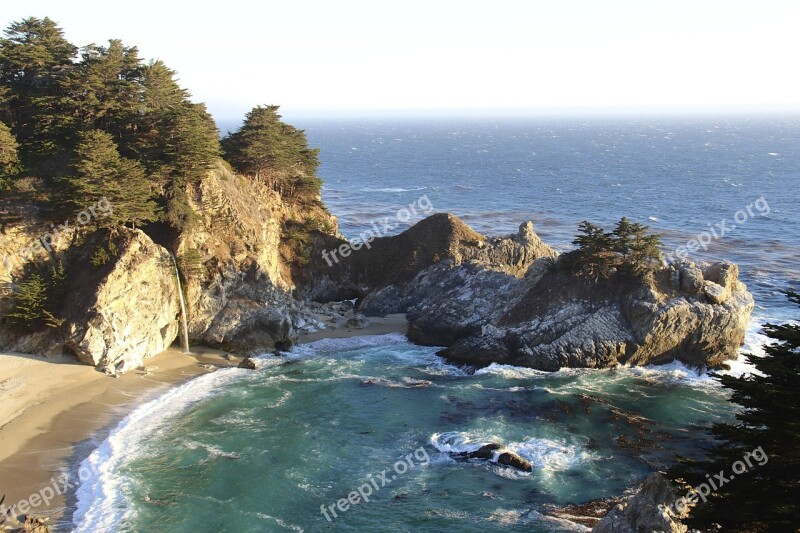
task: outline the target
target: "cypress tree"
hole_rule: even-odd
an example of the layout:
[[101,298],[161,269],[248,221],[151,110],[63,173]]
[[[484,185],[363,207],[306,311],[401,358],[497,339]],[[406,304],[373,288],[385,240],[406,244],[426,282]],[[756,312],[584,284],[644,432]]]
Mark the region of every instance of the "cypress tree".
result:
[[[764,357],[747,355],[746,360],[756,368],[757,373],[734,377],[723,375],[716,376],[724,387],[732,391],[731,401],[741,407],[734,423],[715,424],[710,431],[718,443],[710,449],[706,460],[699,462],[687,461],[673,472],[694,488],[707,480],[706,474],[723,473],[728,481],[712,492],[706,503],[699,503],[690,517],[690,526],[709,527],[714,524],[721,525],[723,531],[759,532],[764,531],[797,531],[800,527],[800,326],[796,322],[781,325],[765,324],[764,331],[773,342],[764,347]],[[751,459],[748,463],[742,459],[758,449],[758,463]],[[789,300],[800,305],[800,294],[787,292]],[[742,464],[747,467],[740,473]]]
[[137,162],[120,156],[116,146],[110,134],[97,130],[92,130],[82,135],[75,153],[75,175],[70,179],[71,191],[71,200],[75,209],[80,210],[92,205],[103,197],[107,198],[112,207],[111,212],[103,218],[97,219],[97,225],[105,227],[113,227],[120,224],[129,224],[135,225],[158,220],[158,206],[153,200],[153,195],[143,167]]
[[65,131],[61,83],[74,67],[73,61],[78,49],[63,37],[63,31],[49,18],[40,19],[31,17],[11,24],[0,41],[0,84],[6,88],[3,109],[3,120],[8,123],[22,146],[22,158],[27,167],[39,162],[40,156],[57,153],[61,151],[60,143]]

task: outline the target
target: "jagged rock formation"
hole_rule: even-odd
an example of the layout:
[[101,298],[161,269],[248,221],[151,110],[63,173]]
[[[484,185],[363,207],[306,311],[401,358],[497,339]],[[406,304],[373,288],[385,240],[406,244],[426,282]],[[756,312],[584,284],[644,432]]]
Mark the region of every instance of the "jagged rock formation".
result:
[[333,265],[315,263],[309,278],[317,284],[304,291],[313,296],[359,296],[358,310],[367,315],[408,313],[410,338],[418,343],[448,347],[440,353],[455,362],[482,366],[497,362],[548,370],[570,367],[602,368],[621,364],[659,364],[677,359],[693,365],[717,366],[738,354],[754,303],[750,294],[738,279],[738,267],[727,263],[696,265],[688,262],[664,266],[647,281],[620,273],[601,283],[588,282],[562,266],[555,253],[532,232],[532,225],[523,223],[517,236],[505,239],[487,240],[450,215],[434,215],[399,236],[373,241],[371,250],[363,249]]
[[[192,341],[246,355],[261,353],[272,348],[289,346],[296,337],[296,328],[309,318],[309,313],[293,293],[292,273],[282,253],[282,222],[296,213],[295,209],[286,205],[276,192],[258,183],[234,174],[221,166],[213,171],[190,196],[194,209],[201,218],[192,230],[182,234],[176,247],[181,255],[193,250],[199,259],[198,273],[189,275],[186,292],[189,311],[189,336]],[[318,216],[330,217],[325,212]]]
[[[322,327],[307,300],[320,302],[358,298],[352,328],[366,323],[357,314],[371,316],[405,312],[409,320],[409,336],[414,342],[448,347],[441,353],[455,362],[479,365],[500,362],[554,371],[562,367],[608,367],[619,363],[636,364],[659,363],[678,359],[694,365],[717,365],[738,353],[753,305],[752,297],[738,280],[738,268],[731,264],[695,265],[687,262],[664,267],[647,282],[619,275],[604,283],[591,284],[562,269],[556,253],[537,236],[530,221],[521,225],[517,235],[487,239],[450,214],[434,214],[398,236],[375,239],[357,247],[335,235],[335,220],[320,205],[288,206],[278,194],[257,182],[237,176],[220,164],[187,196],[199,218],[191,228],[177,235],[151,228],[147,232],[123,230],[117,254],[102,268],[87,267],[92,253],[109,236],[97,231],[81,245],[62,237],[53,253],[74,267],[59,318],[65,319],[61,327],[19,332],[0,325],[0,348],[46,354],[71,352],[84,362],[123,372],[169,346],[177,334],[178,293],[167,247],[176,250],[184,277],[190,339],[247,356],[290,346],[301,328]],[[287,245],[285,222],[313,215],[329,229],[312,233],[305,257]],[[9,250],[42,229],[26,225],[8,245]]]
[[688,528],[679,521],[688,515],[688,510],[682,514],[674,511],[676,496],[669,482],[661,473],[656,472],[649,475],[637,492],[625,501],[612,508],[606,516],[592,529],[593,533],[636,533],[643,532],[686,533]]
[[357,249],[341,238],[320,234],[312,247],[309,264],[305,267],[302,291],[306,298],[317,301],[342,300],[365,296],[376,290],[392,286],[397,287],[404,286],[420,272],[443,261],[449,261],[455,265],[477,262],[486,267],[500,270],[514,276],[522,275],[535,260],[542,257],[553,257],[557,254],[536,235],[531,222],[522,223],[518,234],[503,238],[488,238],[477,233],[459,219],[448,213],[438,213],[426,218],[399,235],[374,239]]

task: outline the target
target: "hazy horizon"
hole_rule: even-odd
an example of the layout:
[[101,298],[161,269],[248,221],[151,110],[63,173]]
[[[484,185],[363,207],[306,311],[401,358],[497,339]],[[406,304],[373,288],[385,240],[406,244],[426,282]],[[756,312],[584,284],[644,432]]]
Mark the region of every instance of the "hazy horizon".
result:
[[800,72],[793,67],[800,37],[793,26],[800,17],[800,2],[773,0],[756,6],[744,1],[676,1],[666,5],[619,0],[602,3],[574,0],[556,3],[510,1],[491,6],[475,1],[379,3],[353,0],[331,3],[314,0],[298,3],[228,1],[224,10],[188,9],[180,5],[143,0],[120,16],[111,14],[100,0],[36,0],[4,7],[3,25],[31,16],[52,18],[63,28],[66,38],[80,47],[118,37],[128,46],[137,46],[143,59],[161,59],[179,74],[180,83],[220,121],[235,120],[257,104],[280,104],[284,116],[506,115],[665,114],[791,112],[800,110]]

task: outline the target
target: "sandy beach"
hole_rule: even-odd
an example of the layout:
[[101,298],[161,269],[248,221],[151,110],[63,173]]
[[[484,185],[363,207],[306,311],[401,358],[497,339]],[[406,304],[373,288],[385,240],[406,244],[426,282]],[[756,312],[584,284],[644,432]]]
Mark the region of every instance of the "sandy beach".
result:
[[[236,366],[241,359],[221,351],[193,345],[193,355],[186,355],[176,347],[145,361],[145,370],[132,371],[115,379],[70,357],[57,359],[25,354],[0,353],[0,498],[5,494],[7,506],[28,498],[83,458],[104,439],[109,430],[137,406],[194,377],[223,367]],[[326,338],[340,338],[408,331],[404,315],[391,315],[385,318],[370,318],[370,325],[361,329],[348,328],[345,323],[335,323],[323,330],[301,335],[298,342],[307,343]],[[57,532],[66,529],[71,518],[70,501],[58,496],[47,505],[43,503],[30,511],[34,514],[49,517]]]

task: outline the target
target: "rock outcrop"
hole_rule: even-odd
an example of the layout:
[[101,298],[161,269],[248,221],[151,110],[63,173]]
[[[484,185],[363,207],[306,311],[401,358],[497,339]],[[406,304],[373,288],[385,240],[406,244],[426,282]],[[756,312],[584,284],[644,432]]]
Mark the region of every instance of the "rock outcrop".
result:
[[557,253],[537,236],[530,221],[522,224],[517,234],[500,238],[488,238],[477,233],[459,219],[447,212],[429,216],[399,235],[374,239],[361,245],[352,245],[343,239],[327,235],[319,235],[312,248],[301,285],[303,295],[308,299],[318,301],[343,300],[366,296],[381,288],[406,286],[418,273],[443,261],[458,265],[476,262],[485,267],[499,270],[513,276],[521,276],[536,259],[543,257],[554,257]]
[[[67,284],[54,315],[61,325],[37,323],[19,328],[6,319],[0,323],[0,349],[53,356],[71,352],[81,361],[115,373],[130,370],[170,346],[178,333],[179,299],[175,270],[168,249],[177,250],[188,310],[190,340],[248,356],[291,345],[301,328],[318,324],[304,302],[298,298],[282,232],[284,221],[300,215],[321,217],[335,230],[335,220],[318,205],[288,206],[277,193],[256,182],[233,174],[220,163],[199,185],[189,189],[188,199],[199,220],[179,235],[164,225],[155,224],[145,232],[121,228],[113,235],[88,227],[61,233],[48,251],[32,244],[51,227],[32,206],[21,206],[14,221],[5,216],[0,252],[10,258],[0,263],[0,314],[6,315],[12,307],[14,286],[26,269],[36,268],[33,262],[62,262],[67,268]],[[93,265],[95,255],[101,248],[110,257]]]
[[30,331],[26,328],[0,327],[0,345],[8,350],[52,356],[71,352],[82,362],[107,369],[112,372],[122,372],[142,365],[142,360],[168,348],[177,336],[179,307],[176,276],[169,253],[139,230],[123,230],[114,240],[117,249],[104,264],[92,265],[91,258],[97,249],[107,243],[108,235],[104,231],[95,234],[83,244],[71,249],[63,259],[68,266],[67,286],[63,288],[64,297],[56,314],[63,322],[58,326],[46,326]]
[[[725,360],[735,358],[743,341],[754,303],[751,295],[739,281],[736,265],[716,263],[700,267],[690,264],[669,265],[656,272],[653,280],[645,281],[622,277],[597,285],[580,281],[556,268],[539,277],[522,280],[527,289],[506,313],[484,322],[450,345],[442,354],[455,361],[477,365],[499,362],[545,370],[557,370],[563,367],[581,367],[598,368],[626,364],[635,365],[660,364],[678,360],[694,366],[720,366]],[[410,331],[418,332],[429,344],[436,340],[425,325],[434,321],[438,310],[423,312],[411,325]],[[681,280],[687,274],[702,281],[701,290],[687,290]],[[710,297],[705,288],[710,286],[720,288]],[[456,314],[451,305],[447,310],[448,318]],[[464,309],[463,316],[470,316],[471,309]]]
[[[193,253],[198,262],[198,274],[190,275],[186,289],[189,312],[189,336],[192,341],[244,355],[255,355],[276,348],[286,349],[296,340],[298,331],[313,320],[311,312],[296,293],[292,270],[288,263],[282,232],[283,222],[298,216],[298,208],[287,205],[276,192],[257,182],[234,174],[219,165],[190,196],[193,208],[200,218],[191,230],[183,233],[176,245],[180,256]],[[325,220],[335,229],[335,220],[318,206],[312,215]],[[302,207],[304,216],[310,216],[311,207]],[[334,238],[323,233],[318,233],[324,238]]]
[[[178,331],[178,290],[168,249],[176,250],[184,282],[190,340],[247,356],[291,346],[299,332],[322,328],[320,302],[357,299],[356,308],[347,311],[348,327],[363,328],[368,316],[407,313],[410,338],[417,343],[447,347],[441,354],[456,362],[481,366],[495,361],[553,371],[563,367],[606,367],[614,365],[660,363],[678,359],[694,365],[715,366],[736,355],[749,320],[753,299],[738,279],[738,267],[723,262],[704,266],[685,263],[665,266],[646,282],[617,274],[606,283],[590,284],[561,268],[558,254],[537,236],[531,222],[523,223],[515,235],[487,239],[450,214],[433,214],[401,234],[360,243],[348,243],[335,234],[336,222],[319,203],[291,206],[265,185],[234,175],[221,164],[187,193],[191,208],[199,215],[192,227],[178,234],[157,224],[145,232],[121,229],[112,240],[104,231],[63,237],[48,256],[66,261],[72,271],[59,314],[60,326],[22,331],[0,324],[0,348],[46,354],[74,353],[81,361],[118,372],[137,366],[172,343]],[[10,250],[41,230],[33,224],[19,224],[4,232],[15,237],[4,246]],[[287,228],[287,222],[304,225],[310,220],[328,230],[307,232],[300,242]],[[92,254],[113,241],[116,249],[106,264],[91,266]],[[9,299],[0,297],[0,310],[8,311]]]
[[[717,366],[738,355],[754,303],[745,286],[738,281],[738,267],[728,263],[696,265],[688,262],[662,266],[648,280],[619,272],[601,283],[590,282],[565,269],[559,257],[533,233],[530,223],[523,224],[515,237],[491,240],[479,235],[450,215],[434,215],[398,237],[374,240],[372,245],[327,268],[317,262],[311,270],[311,278],[322,285],[304,289],[309,295],[329,294],[338,281],[350,296],[359,296],[357,310],[367,315],[408,314],[410,339],[418,343],[446,347],[440,354],[457,363],[483,366],[496,362],[549,370],[571,367],[603,368],[623,364],[641,365],[665,363],[677,359],[695,366]],[[401,250],[420,260],[413,263],[391,254],[391,250]],[[432,232],[441,239],[430,242]]]
[[651,473],[636,493],[623,502],[613,507],[605,517],[592,529],[593,533],[630,533],[649,532],[672,533],[686,533],[688,529],[680,520],[687,517],[688,513],[680,514],[674,511],[676,496],[669,482],[660,472]]
[[507,466],[520,470],[528,472],[533,471],[533,466],[529,461],[521,456],[497,443],[490,443],[482,445],[478,450],[468,452],[460,452],[452,454],[454,458],[463,459],[478,459],[490,461],[490,462]]

